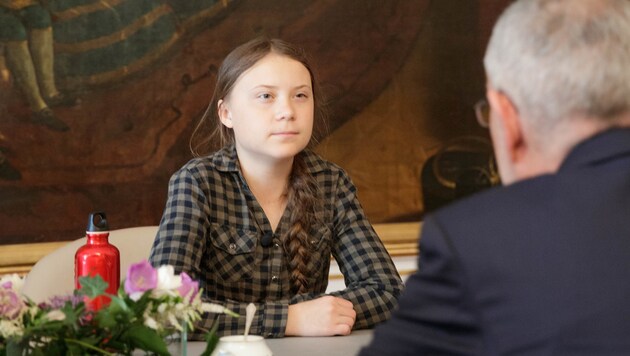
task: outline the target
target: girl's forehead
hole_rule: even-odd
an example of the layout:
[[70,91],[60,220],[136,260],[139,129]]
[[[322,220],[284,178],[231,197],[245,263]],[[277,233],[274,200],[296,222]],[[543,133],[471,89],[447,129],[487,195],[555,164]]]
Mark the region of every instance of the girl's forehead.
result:
[[300,83],[298,85],[310,85],[311,81],[310,73],[304,64],[297,60],[285,55],[270,52],[259,60],[251,67],[241,74],[235,83],[235,87],[240,84],[257,85],[288,84]]

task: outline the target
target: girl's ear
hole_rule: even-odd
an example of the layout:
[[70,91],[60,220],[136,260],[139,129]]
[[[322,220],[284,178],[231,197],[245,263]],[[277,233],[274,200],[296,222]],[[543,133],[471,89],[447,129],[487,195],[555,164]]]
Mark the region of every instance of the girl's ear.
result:
[[218,115],[220,120],[223,125],[229,128],[233,128],[232,117],[232,115],[225,100],[221,99],[217,102],[217,109]]

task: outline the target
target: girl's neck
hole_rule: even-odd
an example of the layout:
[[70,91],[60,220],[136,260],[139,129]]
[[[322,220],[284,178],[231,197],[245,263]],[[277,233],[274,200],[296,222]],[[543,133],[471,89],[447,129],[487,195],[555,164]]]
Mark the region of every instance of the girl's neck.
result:
[[243,176],[253,194],[261,204],[281,200],[286,197],[289,177],[292,169],[293,158],[285,160],[272,161],[266,160],[255,160],[241,159],[239,156],[239,162]]
[[288,182],[292,167],[293,161],[293,157],[289,160],[273,162],[271,164],[267,161],[262,160],[258,161],[254,160],[248,161],[247,159],[243,160],[239,159],[242,174],[257,202],[263,210],[272,230],[276,231],[287,205]]

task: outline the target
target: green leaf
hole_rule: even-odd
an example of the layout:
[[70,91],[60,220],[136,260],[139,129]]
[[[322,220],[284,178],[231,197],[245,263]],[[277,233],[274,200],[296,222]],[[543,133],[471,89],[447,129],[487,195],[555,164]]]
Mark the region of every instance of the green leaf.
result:
[[34,349],[32,355],[36,356],[55,355],[64,355],[69,353],[67,345],[63,342],[53,341],[46,345],[45,349],[40,348]]
[[109,329],[114,328],[117,324],[116,318],[115,314],[112,313],[106,310],[103,310],[98,313],[95,319],[100,327],[107,329]]
[[125,312],[129,310],[129,306],[127,304],[124,299],[117,296],[113,296],[111,299],[110,308],[117,308],[122,311],[126,311]]
[[136,301],[134,301],[128,296],[125,297],[126,302],[127,302],[131,309],[135,311],[136,316],[141,316],[144,312],[149,304],[155,300],[152,297],[152,290],[147,290],[149,291],[144,292],[140,298]]
[[118,326],[128,324],[134,316],[133,312],[129,307],[124,300],[116,296],[112,296],[110,303],[108,306],[99,310],[95,318],[100,327],[108,329],[112,329]]
[[9,340],[6,350],[7,355],[22,355],[23,353],[24,347],[21,343]]
[[84,312],[84,308],[82,307],[76,309],[70,304],[72,303],[65,303],[61,310],[65,315],[65,318],[63,322],[66,325],[73,325],[78,322],[80,315]]
[[[34,349],[31,354],[28,355],[32,356],[46,356],[46,355],[43,350],[39,349]],[[47,350],[48,353],[49,351],[49,354],[54,354],[54,351]],[[56,353],[59,354],[63,354],[61,353]]]
[[79,293],[86,296],[90,298],[94,298],[100,295],[104,295],[109,283],[106,283],[100,275],[95,276],[87,276],[79,277],[79,282],[81,286]]
[[202,354],[199,356],[210,356],[213,351],[216,347],[219,341],[219,338],[217,334],[218,326],[217,318],[214,319],[213,325],[211,329],[206,336],[206,348]]
[[68,354],[71,355],[80,355],[86,353],[79,345],[71,344],[69,344],[67,345],[68,349]]
[[120,297],[128,296],[124,288],[126,279],[122,279],[119,284],[119,288],[117,292],[117,295]]
[[166,344],[162,337],[154,330],[143,325],[132,325],[125,333],[123,337],[129,341],[135,348],[156,353],[156,354],[167,356],[171,354],[168,352]]

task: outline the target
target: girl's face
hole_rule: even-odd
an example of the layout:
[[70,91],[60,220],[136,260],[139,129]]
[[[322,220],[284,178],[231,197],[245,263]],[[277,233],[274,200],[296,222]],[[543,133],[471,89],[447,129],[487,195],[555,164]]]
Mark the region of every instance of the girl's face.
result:
[[222,124],[233,130],[239,159],[274,161],[290,159],[306,147],[311,137],[313,126],[314,104],[310,73],[303,64],[288,57],[271,52],[246,71],[242,73],[225,99],[218,102],[218,112]]

